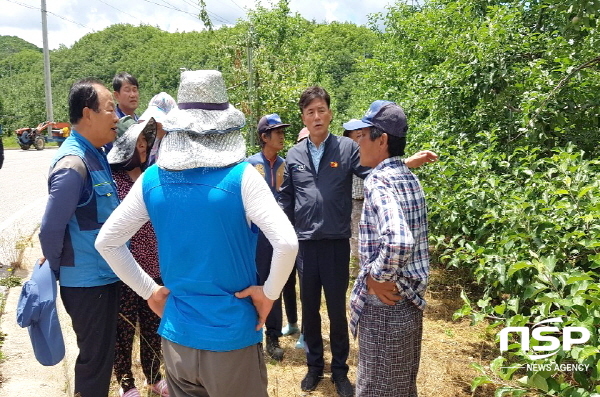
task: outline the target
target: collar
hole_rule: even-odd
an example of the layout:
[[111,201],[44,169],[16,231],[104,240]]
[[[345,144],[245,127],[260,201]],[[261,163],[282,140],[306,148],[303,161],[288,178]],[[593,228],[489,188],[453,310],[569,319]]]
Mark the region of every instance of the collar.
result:
[[322,149],[321,146],[324,148],[329,139],[330,139],[331,133],[328,132],[326,137],[318,148],[317,147],[310,139],[310,135],[307,139],[309,147],[311,146],[315,149],[317,150],[321,150]]
[[[115,112],[118,118],[120,119],[123,117],[127,116],[128,115],[124,113],[119,106],[118,104],[115,109]],[[134,112],[133,119],[136,121],[138,121],[138,117]]]

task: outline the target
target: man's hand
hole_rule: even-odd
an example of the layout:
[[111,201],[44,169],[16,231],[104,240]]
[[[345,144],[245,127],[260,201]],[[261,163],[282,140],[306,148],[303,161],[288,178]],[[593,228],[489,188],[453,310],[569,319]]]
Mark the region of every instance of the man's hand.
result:
[[152,294],[150,298],[147,300],[148,304],[152,311],[156,314],[161,318],[163,314],[166,301],[167,298],[170,293],[170,290],[163,286],[159,286]]
[[258,324],[256,328],[257,331],[262,328],[270,311],[271,311],[274,301],[266,297],[263,291],[263,286],[251,286],[241,291],[235,293],[235,297],[242,299],[247,297],[251,298],[252,302],[256,309],[258,314]]
[[420,151],[414,154],[408,158],[404,161],[406,165],[410,168],[417,168],[421,166],[426,163],[431,163],[437,161],[438,155],[434,152],[427,150],[423,150],[425,151]]
[[370,291],[374,292],[375,295],[380,299],[382,303],[389,305],[396,305],[394,304],[403,298],[398,294],[398,290],[394,282],[384,282],[380,283],[373,279],[370,274],[367,278],[367,285]]

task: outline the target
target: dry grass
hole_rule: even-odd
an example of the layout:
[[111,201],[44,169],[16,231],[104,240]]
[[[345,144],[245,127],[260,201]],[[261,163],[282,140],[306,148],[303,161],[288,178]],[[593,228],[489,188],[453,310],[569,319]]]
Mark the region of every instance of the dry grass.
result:
[[[471,363],[478,363],[484,365],[496,356],[497,348],[486,336],[486,324],[470,326],[468,320],[452,321],[452,313],[462,305],[459,295],[465,275],[455,270],[432,269],[430,287],[427,293],[428,308],[425,313],[422,355],[418,379],[419,397],[454,397],[463,396],[492,397],[494,390],[491,386],[479,388],[473,395],[470,388],[471,380],[479,374],[471,367]],[[271,397],[322,396],[337,396],[335,389],[330,380],[330,371],[326,364],[325,377],[316,390],[310,393],[302,392],[299,385],[306,372],[305,351],[294,348],[298,335],[280,338],[280,343],[285,351],[285,357],[281,363],[267,358],[267,368],[269,376],[268,392]],[[321,311],[326,363],[332,361],[329,346],[329,325],[326,309],[323,303]],[[358,350],[357,341],[351,339],[351,348],[348,363],[350,367],[349,377],[351,381],[355,382]],[[134,373],[137,385],[144,396],[143,386],[145,381],[138,358],[134,360]],[[112,395],[118,396],[118,386],[113,381]],[[137,348],[133,357],[140,357]]]

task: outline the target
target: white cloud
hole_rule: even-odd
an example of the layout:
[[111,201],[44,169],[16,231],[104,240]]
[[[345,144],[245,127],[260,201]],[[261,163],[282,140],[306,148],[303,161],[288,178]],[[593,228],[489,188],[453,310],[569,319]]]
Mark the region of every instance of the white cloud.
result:
[[[62,45],[71,46],[85,34],[101,30],[115,23],[146,24],[171,32],[202,30],[204,26],[197,16],[199,12],[196,0],[127,0],[123,1],[113,0],[47,0],[48,35],[50,48],[54,49]],[[384,11],[384,7],[392,0],[371,0],[367,1],[353,0],[323,1],[317,0],[290,0],[291,12],[297,12],[307,19],[320,22],[349,21],[364,25],[367,21],[367,14]],[[42,48],[40,0],[1,0],[0,35],[18,36]],[[245,9],[255,7],[255,0],[206,0],[207,10],[214,25],[233,24],[239,19],[245,17]]]

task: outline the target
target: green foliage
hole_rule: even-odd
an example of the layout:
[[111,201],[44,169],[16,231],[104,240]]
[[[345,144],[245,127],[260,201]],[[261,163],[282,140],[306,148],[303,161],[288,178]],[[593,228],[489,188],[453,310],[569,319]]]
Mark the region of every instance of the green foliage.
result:
[[4,58],[21,51],[28,50],[40,52],[41,54],[42,50],[33,44],[15,36],[0,36],[0,59],[4,59]]
[[[495,396],[520,396],[536,392],[559,396],[590,396],[600,392],[600,358],[598,338],[600,297],[600,162],[600,67],[598,23],[600,0],[582,0],[429,0],[416,7],[400,1],[388,7],[386,14],[370,15],[370,29],[347,23],[316,23],[291,12],[288,0],[280,0],[270,8],[259,5],[234,26],[204,32],[168,33],[151,26],[116,25],[86,36],[71,47],[51,51],[53,95],[57,120],[66,120],[66,93],[74,80],[92,75],[109,85],[114,74],[125,69],[139,78],[142,105],[160,90],[176,96],[180,69],[218,69],[225,75],[230,101],[247,114],[248,155],[259,150],[254,140],[256,123],[263,114],[276,112],[290,125],[286,147],[292,146],[302,125],[297,104],[302,89],[317,83],[330,91],[334,118],[330,131],[340,134],[342,121],[360,116],[374,99],[394,100],[405,109],[409,120],[409,152],[428,148],[440,153],[440,163],[416,170],[427,193],[432,257],[448,266],[467,268],[482,292],[479,296],[463,294],[465,305],[455,315],[472,317],[473,321],[492,319],[494,329],[534,324],[546,318],[560,317],[565,325],[585,326],[593,337],[587,344],[542,360],[538,364],[580,363],[591,366],[584,372],[528,370],[523,366],[532,363],[516,342],[506,353],[479,369],[480,374],[472,383],[473,390],[487,382],[497,385]],[[35,48],[20,48],[0,58],[0,76],[5,130],[36,125],[44,119],[42,57]]]

